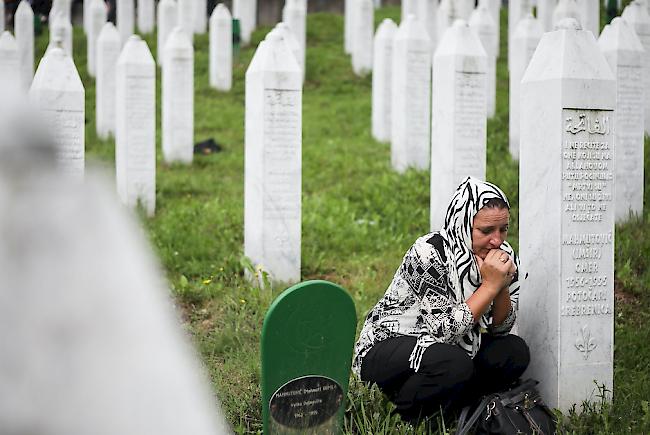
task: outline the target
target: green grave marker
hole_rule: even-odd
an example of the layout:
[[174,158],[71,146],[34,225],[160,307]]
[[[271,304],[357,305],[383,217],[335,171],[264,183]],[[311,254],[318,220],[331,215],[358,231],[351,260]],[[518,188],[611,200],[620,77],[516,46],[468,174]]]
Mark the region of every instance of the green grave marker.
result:
[[332,434],[341,432],[342,422],[349,379],[352,353],[356,328],[356,313],[354,303],[346,291],[338,285],[325,281],[308,281],[296,285],[283,292],[272,304],[265,317],[262,333],[261,348],[263,417],[265,434]]

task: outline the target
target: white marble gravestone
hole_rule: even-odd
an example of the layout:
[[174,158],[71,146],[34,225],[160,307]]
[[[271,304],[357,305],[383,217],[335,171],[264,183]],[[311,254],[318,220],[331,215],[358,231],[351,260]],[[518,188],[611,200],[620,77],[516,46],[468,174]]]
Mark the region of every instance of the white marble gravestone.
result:
[[568,19],[560,23],[558,30],[544,34],[521,83],[520,219],[520,242],[521,268],[527,273],[526,290],[520,293],[518,321],[519,334],[531,348],[531,363],[525,375],[540,380],[539,389],[548,406],[567,412],[574,404],[580,406],[584,400],[599,401],[597,383],[611,392],[613,387],[614,233],[614,179],[616,83],[614,77],[591,32],[580,30],[576,19]]
[[379,26],[375,35],[374,42],[372,89],[372,134],[375,139],[381,142],[389,142],[391,138],[391,119],[392,77],[393,49],[394,38],[397,31],[397,25],[390,19],[384,19]]
[[124,46],[117,62],[116,77],[116,136],[115,140],[116,158],[116,178],[118,195],[123,203],[130,207],[136,207],[140,202],[148,216],[153,216],[155,211],[155,147],[156,143],[155,126],[155,84],[156,76],[155,63],[147,45],[138,35],[132,35]]
[[139,32],[143,34],[148,34],[154,32],[155,20],[155,9],[154,0],[137,0],[137,27]]
[[557,3],[556,0],[537,0],[536,13],[536,17],[540,23],[544,32],[551,31],[553,28],[553,15],[554,9]]
[[21,63],[19,47],[14,38],[9,31],[5,31],[0,34],[0,95],[4,98],[10,94],[12,95],[22,90]]
[[96,126],[97,136],[102,139],[107,139],[110,135],[115,136],[116,84],[116,68],[121,49],[121,39],[118,31],[113,23],[107,22],[103,27],[97,39],[96,68]]
[[371,0],[356,0],[357,11],[355,15],[353,50],[352,51],[352,62],[353,72],[358,76],[364,76],[372,72],[373,60],[374,16],[374,8]]
[[509,83],[509,149],[511,157],[515,160],[519,160],[520,140],[520,84],[524,74],[544,32],[538,20],[530,14],[520,21],[512,38]]
[[0,401],[0,425],[5,433],[29,433],[79,435],[107,435],[178,434],[211,435],[232,433],[214,395],[209,389],[210,383],[182,327],[160,267],[136,219],[120,207],[108,180],[90,169],[84,183],[75,183],[61,176],[47,133],[35,133],[36,116],[12,107],[8,111],[0,110],[0,208],[4,211],[0,224],[0,336],[3,363],[0,369],[0,389],[12,398]]
[[354,5],[356,2],[356,0],[344,0],[344,52],[347,54],[351,54],[352,50],[352,42],[353,44],[352,34]]
[[82,179],[84,172],[84,155],[85,93],[84,88],[72,58],[66,54],[64,50],[57,46],[49,48],[38,65],[29,93],[29,99],[38,110],[47,124],[50,136],[56,145],[56,159],[62,171],[77,179]]
[[126,44],[127,40],[134,34],[135,20],[135,11],[134,0],[116,0],[117,8],[116,12],[117,28],[121,37],[122,45]]
[[165,60],[162,67],[162,149],[165,162],[170,163],[176,162],[185,163],[191,163],[193,156],[194,134],[194,53],[192,44],[184,31],[180,27],[176,27],[167,40],[165,47]]
[[[517,25],[521,19],[532,13],[532,6],[533,8],[532,0],[512,0],[508,2],[508,52],[510,55],[512,48],[511,46],[512,42],[512,38],[516,30]],[[511,64],[511,60],[509,55],[508,62],[508,67],[510,70]]]
[[293,282],[300,280],[301,248],[302,93],[302,78],[299,66],[279,32],[271,32],[258,47],[246,73],[245,136],[245,166],[244,251],[256,267],[266,270],[274,281]]
[[582,27],[582,22],[583,18],[576,0],[559,0],[555,8],[554,7],[552,18],[553,28],[554,30],[561,21],[566,18],[573,18],[579,22]]
[[436,157],[431,159],[430,228],[435,231],[443,226],[445,209],[455,189],[462,180],[469,175],[484,181],[486,169],[487,99],[487,55],[479,39],[466,22],[458,19],[447,31],[436,50],[433,60],[433,80],[431,154]]
[[431,52],[432,54],[430,39],[422,24],[413,15],[409,15],[400,25],[394,37],[392,70],[391,121],[391,163],[394,170],[402,172],[409,168],[414,168],[422,170],[429,168],[430,144],[430,136]]
[[72,57],[73,46],[72,42],[73,38],[72,27],[70,22],[62,12],[56,12],[53,17],[54,21],[51,21],[50,30],[50,39],[48,49],[54,46],[61,46],[68,55],[68,56]]
[[5,15],[5,11],[4,0],[0,0],[0,32],[3,32],[5,29],[5,18],[4,20]]
[[210,80],[210,86],[221,91],[229,91],[232,86],[232,17],[227,7],[223,3],[219,3],[214,9],[210,18],[210,64],[209,68]]
[[[496,37],[494,42],[495,44],[494,50],[498,58],[500,55],[500,16],[501,0],[488,0],[488,4],[495,27],[495,31]],[[538,4],[542,0],[538,0]],[[479,0],[480,5],[481,0]]]
[[89,28],[90,14],[90,8],[91,0],[83,0],[82,8],[83,20],[83,27],[84,33],[87,33]]
[[53,0],[48,17],[48,23],[53,23],[55,17],[58,12],[62,13],[67,21],[71,23],[71,0]]
[[458,17],[456,9],[454,4],[454,0],[441,0],[438,8],[437,15],[437,28],[436,26],[437,36],[436,41],[440,41],[448,29]]
[[600,32],[600,4],[599,0],[577,0],[579,10],[583,29],[591,31],[597,39]]
[[207,0],[195,0],[194,11],[194,34],[205,34],[207,26]]
[[467,21],[470,17],[475,5],[475,0],[453,0],[457,18]]
[[[301,68],[300,62],[302,58],[301,55],[302,54],[301,50],[300,45],[292,33],[290,27],[286,23],[280,22],[275,27],[273,30],[281,33],[281,36],[285,43],[288,44],[290,50]],[[304,81],[304,69],[303,71],[303,83]]]
[[617,81],[617,97],[615,133],[616,152],[615,157],[615,189],[616,193],[615,204],[615,217],[617,222],[625,222],[631,213],[641,215],[643,211],[644,169],[644,132],[643,128],[644,112],[643,65],[644,49],[633,28],[622,18],[616,17],[604,29],[599,38],[599,47],[608,62]]
[[416,18],[420,21],[430,37],[432,48],[435,49],[437,38],[437,30],[438,0],[417,0]]
[[643,58],[644,60],[643,82],[644,94],[644,129],[646,134],[650,134],[650,17],[643,2],[637,1],[633,1],[623,11],[622,16],[626,21],[632,25],[645,51]]
[[158,23],[157,30],[157,57],[158,65],[162,65],[164,57],[164,48],[167,38],[177,24],[178,22],[177,4],[176,0],[162,0],[158,3],[157,10],[157,19]]
[[23,89],[28,90],[31,84],[34,72],[34,15],[31,6],[27,0],[22,0],[17,8],[14,19],[15,33],[15,37],[19,52],[20,60],[20,72]]
[[181,27],[188,36],[192,42],[193,41],[194,25],[195,14],[194,10],[195,6],[195,0],[177,0],[177,14],[178,20],[177,25]]
[[[282,14],[283,21],[289,28],[300,48],[299,56],[297,59],[303,74],[303,81],[305,76],[306,70],[306,4],[301,0],[285,0],[285,5]],[[359,36],[357,33],[357,29],[353,29],[355,37],[353,42],[356,41]],[[354,0],[357,2],[366,0]]]
[[497,56],[495,40],[496,40],[496,30],[493,19],[488,7],[487,1],[483,1],[472,13],[469,23],[470,27],[475,31],[482,44],[487,56],[486,84],[487,100],[487,115],[489,119],[494,116],[496,108],[496,64]]
[[90,4],[89,19],[87,31],[87,69],[90,76],[95,77],[96,75],[96,63],[97,39],[107,20],[107,13],[106,6],[103,0],[90,0]]
[[418,13],[418,0],[401,0],[401,21],[403,21],[411,14],[417,17]]
[[240,32],[242,45],[248,45],[250,42],[251,36],[257,25],[257,0],[233,0],[233,18],[240,19]]

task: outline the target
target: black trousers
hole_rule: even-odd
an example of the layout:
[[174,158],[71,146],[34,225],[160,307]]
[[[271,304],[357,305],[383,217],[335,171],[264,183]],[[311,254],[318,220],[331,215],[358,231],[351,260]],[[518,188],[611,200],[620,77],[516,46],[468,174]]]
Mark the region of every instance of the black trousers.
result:
[[483,334],[481,346],[473,360],[459,346],[447,344],[434,344],[425,351],[418,372],[409,367],[409,357],[416,343],[416,337],[402,336],[389,339],[376,343],[363,359],[361,370],[361,377],[363,381],[377,384],[382,391],[387,394],[404,420],[411,421],[431,415],[440,410],[446,415],[457,411],[465,405],[473,403],[482,395],[505,389],[522,375],[530,361],[528,346],[520,337],[513,335],[497,337]]

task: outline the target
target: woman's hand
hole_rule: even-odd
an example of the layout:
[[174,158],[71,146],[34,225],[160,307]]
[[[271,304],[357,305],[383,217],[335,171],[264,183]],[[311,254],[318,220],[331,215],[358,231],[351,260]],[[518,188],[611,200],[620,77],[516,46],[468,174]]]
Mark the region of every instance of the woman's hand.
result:
[[500,249],[493,249],[489,251],[484,260],[476,256],[482,280],[482,285],[489,289],[495,297],[502,289],[507,287],[511,282],[516,271],[516,267],[508,254]]

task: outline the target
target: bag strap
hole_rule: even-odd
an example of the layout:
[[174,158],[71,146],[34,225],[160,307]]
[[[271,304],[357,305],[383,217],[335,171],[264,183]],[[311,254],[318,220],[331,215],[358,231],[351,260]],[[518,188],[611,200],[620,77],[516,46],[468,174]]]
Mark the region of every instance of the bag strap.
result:
[[478,419],[482,413],[484,409],[492,399],[494,397],[491,395],[482,399],[478,405],[474,412],[469,419],[465,423],[465,419],[469,413],[470,407],[468,406],[463,409],[459,418],[457,431],[456,431],[455,435],[467,435],[476,423]]

